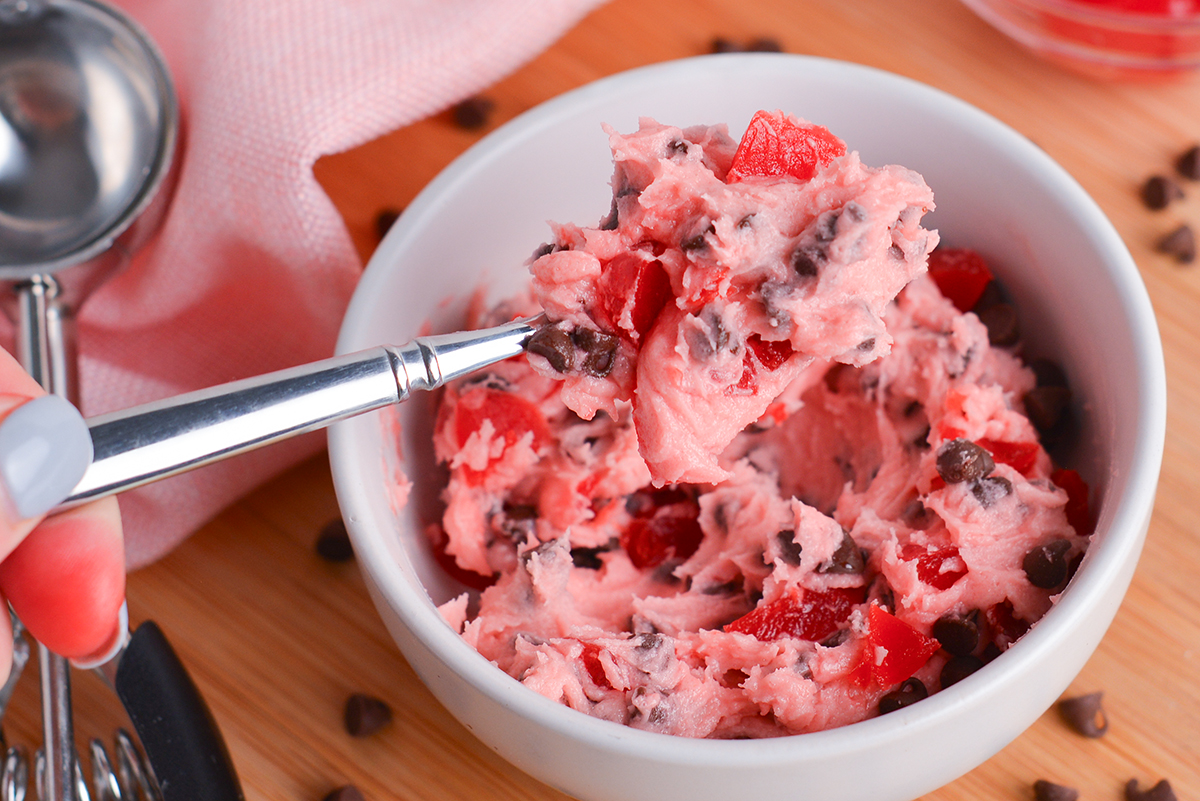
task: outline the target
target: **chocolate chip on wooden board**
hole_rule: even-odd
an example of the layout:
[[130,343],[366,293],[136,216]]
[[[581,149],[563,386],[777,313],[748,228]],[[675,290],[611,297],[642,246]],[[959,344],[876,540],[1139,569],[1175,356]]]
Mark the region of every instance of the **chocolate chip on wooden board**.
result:
[[392,226],[397,220],[403,210],[392,207],[388,207],[380,210],[376,215],[375,220],[375,228],[377,236],[382,239],[388,232]]
[[1178,157],[1175,164],[1177,172],[1182,176],[1190,180],[1200,180],[1200,145],[1196,145],[1191,147]]
[[1102,705],[1102,692],[1097,691],[1092,693],[1061,700],[1058,704],[1059,712],[1070,727],[1082,735],[1093,738],[1100,738],[1108,731],[1108,719]]
[[492,99],[482,96],[474,96],[465,99],[454,105],[451,111],[452,118],[457,126],[465,130],[477,130],[487,126],[496,105]]
[[1160,252],[1170,256],[1180,263],[1190,263],[1194,261],[1196,256],[1196,249],[1195,236],[1191,227],[1186,224],[1181,224],[1173,230],[1159,239],[1155,248]]
[[323,799],[323,801],[364,801],[364,797],[361,791],[355,785],[344,785],[329,792]]
[[755,37],[743,43],[727,37],[719,36],[713,39],[710,45],[710,52],[715,53],[761,52],[783,52],[783,47],[779,41],[771,37]]
[[1145,790],[1140,789],[1139,782],[1136,778],[1131,778],[1125,786],[1125,801],[1177,801],[1176,794],[1168,781],[1164,778],[1151,787]]
[[344,562],[353,559],[354,551],[344,522],[340,517],[331,521],[323,527],[317,538],[315,548],[319,556],[329,562]]
[[1079,790],[1040,779],[1034,782],[1033,789],[1036,801],[1076,801],[1079,796]]
[[1143,184],[1141,190],[1141,197],[1145,205],[1152,210],[1160,210],[1166,208],[1171,202],[1184,198],[1184,191],[1175,181],[1164,175],[1151,175]]
[[389,705],[380,699],[361,693],[353,693],[347,699],[344,710],[344,725],[347,732],[353,737],[367,737],[377,732],[392,721],[392,711]]

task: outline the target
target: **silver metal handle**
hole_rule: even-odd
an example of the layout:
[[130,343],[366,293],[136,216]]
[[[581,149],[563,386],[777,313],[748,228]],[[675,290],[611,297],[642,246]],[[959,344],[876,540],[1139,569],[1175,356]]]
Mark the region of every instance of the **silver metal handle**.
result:
[[413,390],[431,390],[455,378],[520,353],[543,319],[539,317],[483,330],[417,338],[404,346],[384,346],[211,388],[88,420],[94,447],[94,461],[64,505],[73,505],[136,487],[306,432],[322,428],[334,422],[405,400]]

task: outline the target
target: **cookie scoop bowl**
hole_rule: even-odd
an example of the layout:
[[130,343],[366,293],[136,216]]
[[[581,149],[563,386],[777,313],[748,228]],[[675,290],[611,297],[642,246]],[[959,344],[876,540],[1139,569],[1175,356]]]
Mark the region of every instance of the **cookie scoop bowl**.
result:
[[[1080,432],[1063,460],[1088,480],[1098,524],[1087,556],[1058,604],[1017,644],[975,674],[913,706],[838,730],[764,740],[700,741],[647,733],[588,717],[527,690],[474,651],[441,619],[436,607],[462,590],[437,567],[424,534],[439,490],[429,442],[429,407],[425,399],[336,425],[329,438],[337,494],[373,599],[406,659],[439,700],[486,745],[532,776],[583,800],[838,798],[904,801],[933,790],[978,765],[1016,737],[1056,700],[1100,642],[1132,577],[1152,509],[1165,429],[1165,379],[1156,323],[1135,266],[1110,223],[1082,189],[1040,149],[984,113],[931,88],[872,69],[814,58],[773,54],[727,54],[653,66],[600,81],[543,105],[491,134],[448,168],[411,204],[377,251],[347,312],[339,343],[341,353],[410,338],[427,322],[439,331],[458,327],[472,288],[483,285],[496,301],[525,283],[524,261],[549,234],[546,220],[594,222],[609,208],[611,163],[600,123],[631,131],[642,114],[677,125],[727,121],[735,138],[756,110],[780,108],[829,127],[871,164],[899,163],[920,172],[934,190],[938,208],[926,221],[950,245],[973,246],[986,256],[1020,311],[1026,348],[1033,356],[1053,356],[1066,366]],[[396,487],[400,470],[413,481],[407,505]]]

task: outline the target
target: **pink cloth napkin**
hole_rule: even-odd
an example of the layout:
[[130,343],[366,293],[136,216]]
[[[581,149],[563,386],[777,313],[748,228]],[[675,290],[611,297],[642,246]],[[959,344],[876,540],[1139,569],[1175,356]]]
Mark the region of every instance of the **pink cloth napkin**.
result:
[[[341,218],[313,176],[311,167],[320,156],[349,149],[442,109],[481,90],[536,55],[602,0],[121,0],[117,4],[143,25],[164,52],[177,84],[185,125],[178,186],[160,233],[119,276],[102,286],[84,305],[79,317],[81,406],[89,416],[333,355],[337,326],[363,267]],[[122,495],[130,568],[156,560],[240,495],[325,446],[322,432],[285,442]]]

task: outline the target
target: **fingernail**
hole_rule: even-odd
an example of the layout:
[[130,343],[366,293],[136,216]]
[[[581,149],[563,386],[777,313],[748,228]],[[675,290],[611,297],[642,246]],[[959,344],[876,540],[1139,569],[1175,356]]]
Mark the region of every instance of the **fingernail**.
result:
[[127,602],[123,602],[120,608],[118,624],[116,630],[112,636],[98,652],[89,656],[70,660],[73,666],[81,670],[88,670],[99,667],[117,656],[128,642],[128,613]]
[[45,395],[26,402],[11,412],[0,424],[0,480],[18,519],[28,519],[48,512],[68,497],[83,476],[93,457],[91,437],[84,419],[75,407],[63,398],[53,395]]

